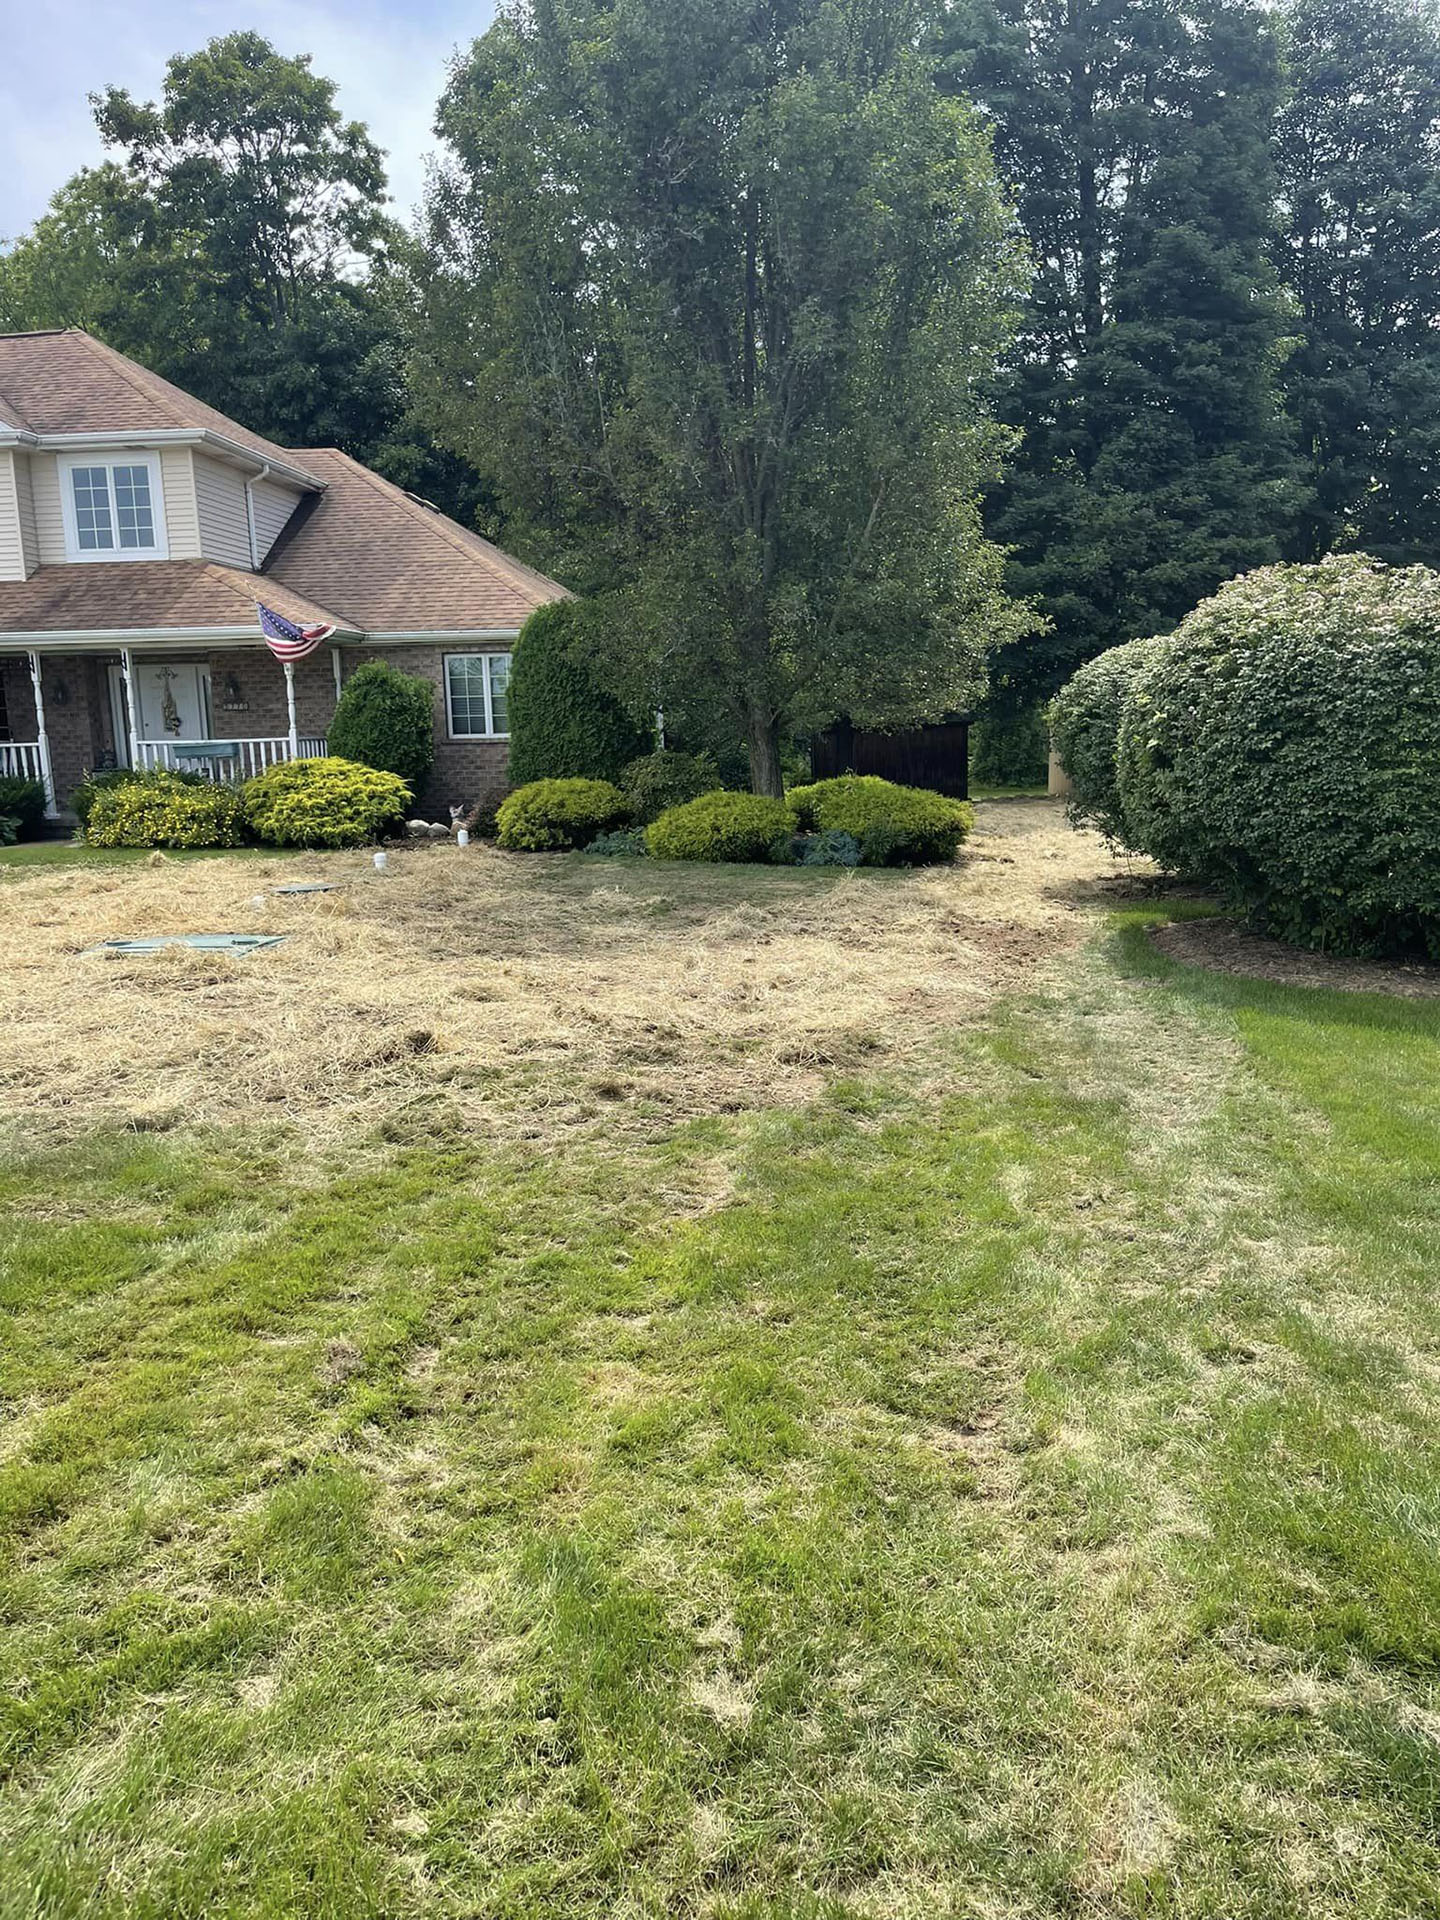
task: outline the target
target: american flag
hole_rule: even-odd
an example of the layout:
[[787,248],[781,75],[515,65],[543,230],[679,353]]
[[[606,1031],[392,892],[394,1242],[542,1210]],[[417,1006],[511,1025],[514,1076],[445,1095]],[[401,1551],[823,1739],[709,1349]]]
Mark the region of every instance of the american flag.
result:
[[300,625],[285,618],[257,601],[259,623],[267,645],[274,656],[283,662],[295,662],[310,656],[336,632],[334,624]]

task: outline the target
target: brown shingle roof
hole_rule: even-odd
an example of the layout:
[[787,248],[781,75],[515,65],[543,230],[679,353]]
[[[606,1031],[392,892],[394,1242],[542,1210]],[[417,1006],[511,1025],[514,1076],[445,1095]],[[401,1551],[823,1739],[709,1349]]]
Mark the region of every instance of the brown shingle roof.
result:
[[417,501],[336,449],[306,451],[306,465],[326,482],[326,490],[281,538],[264,568],[265,578],[279,580],[343,612],[348,625],[373,633],[517,630],[537,606],[566,596],[566,588],[508,556],[487,541]]
[[255,604],[257,591],[276,612],[303,623],[351,624],[282,583],[205,560],[95,562],[41,567],[25,582],[0,582],[0,637],[51,632],[135,632],[152,634],[189,629],[252,627],[259,636]]
[[179,429],[210,431],[226,437],[264,460],[279,461],[313,479],[307,455],[281,449],[81,330],[0,335],[0,422],[41,435],[94,432],[141,433]]

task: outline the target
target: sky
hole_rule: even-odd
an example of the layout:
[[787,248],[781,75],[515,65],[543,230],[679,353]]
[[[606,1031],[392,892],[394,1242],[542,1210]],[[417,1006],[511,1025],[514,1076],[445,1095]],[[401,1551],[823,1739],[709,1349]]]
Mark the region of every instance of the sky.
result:
[[495,7],[487,0],[278,0],[0,0],[0,243],[17,237],[44,211],[52,194],[78,169],[103,157],[86,96],[116,83],[141,100],[158,99],[166,62],[174,53],[194,51],[214,36],[245,28],[260,32],[286,54],[311,53],[313,70],[338,82],[337,104],[344,117],[364,120],[387,156],[394,213],[407,221],[422,192],[426,156],[436,147],[431,125],[449,57],[488,25]]

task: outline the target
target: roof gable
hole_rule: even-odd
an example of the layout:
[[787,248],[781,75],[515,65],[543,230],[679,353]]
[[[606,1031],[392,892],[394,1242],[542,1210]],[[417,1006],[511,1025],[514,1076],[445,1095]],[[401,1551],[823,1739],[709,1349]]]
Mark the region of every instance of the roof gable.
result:
[[43,437],[79,433],[141,434],[182,430],[214,433],[262,460],[279,463],[320,485],[307,466],[307,455],[290,452],[256,434],[88,334],[76,329],[55,332],[0,335],[0,424]]
[[302,509],[275,546],[261,571],[341,612],[349,624],[372,634],[517,631],[537,606],[568,596],[565,588],[418,501],[336,449],[307,452],[306,460],[327,485],[308,511]]

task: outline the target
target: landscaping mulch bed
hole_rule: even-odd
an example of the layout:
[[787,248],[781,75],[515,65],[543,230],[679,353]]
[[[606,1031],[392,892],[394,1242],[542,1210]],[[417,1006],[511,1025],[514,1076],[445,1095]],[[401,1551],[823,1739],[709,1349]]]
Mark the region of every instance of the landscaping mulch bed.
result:
[[1171,923],[1155,930],[1152,937],[1161,952],[1182,963],[1283,985],[1417,997],[1440,997],[1440,966],[1428,963],[1356,959],[1300,950],[1248,930],[1230,917],[1215,917]]

